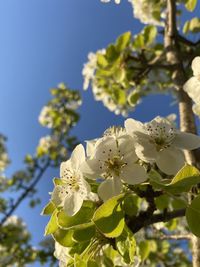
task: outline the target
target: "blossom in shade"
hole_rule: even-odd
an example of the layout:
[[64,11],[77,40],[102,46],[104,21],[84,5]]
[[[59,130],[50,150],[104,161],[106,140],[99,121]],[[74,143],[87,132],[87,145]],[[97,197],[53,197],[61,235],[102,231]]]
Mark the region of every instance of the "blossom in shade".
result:
[[154,119],[148,123],[142,123],[133,119],[127,119],[125,122],[125,127],[128,133],[134,137],[136,141],[135,146],[137,156],[142,160],[148,163],[156,163],[160,170],[167,174],[171,175],[174,174],[184,165],[185,161],[184,155],[182,150],[185,149],[192,150],[200,147],[200,137],[196,135],[189,133],[179,131],[175,128],[173,123],[167,119],[158,116]]
[[198,56],[193,59],[191,67],[192,67],[193,73],[193,77],[192,77],[184,84],[183,88],[185,92],[189,95],[194,102],[193,109],[194,113],[199,116],[200,116],[200,57]]
[[88,198],[91,190],[89,184],[84,180],[83,175],[80,169],[81,164],[85,161],[85,153],[83,145],[78,145],[72,153],[71,158],[67,161],[62,163],[60,169],[60,175],[61,179],[60,184],[55,186],[54,190],[52,193],[52,200],[56,206],[61,206],[68,215],[71,216],[75,215],[80,209],[83,203],[83,200]]

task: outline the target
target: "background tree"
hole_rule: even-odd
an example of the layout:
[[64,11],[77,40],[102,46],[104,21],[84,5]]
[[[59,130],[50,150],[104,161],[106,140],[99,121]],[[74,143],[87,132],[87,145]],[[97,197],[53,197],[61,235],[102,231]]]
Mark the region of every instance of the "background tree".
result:
[[[54,238],[63,246],[71,248],[69,264],[94,266],[98,266],[97,262],[101,262],[101,266],[120,266],[138,264],[145,266],[164,266],[177,265],[188,266],[192,263],[188,246],[190,239],[193,246],[193,266],[199,266],[199,239],[188,232],[188,227],[185,221],[176,218],[184,215],[187,207],[187,220],[191,231],[198,237],[199,233],[195,221],[199,214],[196,208],[199,203],[197,185],[199,181],[199,174],[197,169],[187,166],[174,177],[164,172],[155,166],[147,166],[148,179],[149,184],[143,184],[139,186],[128,186],[131,194],[115,197],[102,205],[101,201],[94,206],[91,202],[85,202],[79,214],[74,221],[63,213],[56,213],[58,225],[55,221],[55,206],[51,202],[43,212],[48,214],[54,211],[45,233],[53,234]],[[132,37],[130,32],[121,35],[114,44],[89,56],[89,61],[82,70],[85,79],[84,88],[88,88],[88,83],[92,82],[92,87],[96,100],[102,100],[105,106],[117,114],[127,115],[140,101],[142,97],[154,92],[171,92],[179,104],[180,116],[180,127],[182,131],[196,133],[193,110],[198,114],[198,108],[192,110],[192,102],[183,89],[183,85],[190,76],[191,70],[190,66],[193,59],[199,55],[199,42],[192,42],[177,30],[177,22],[176,15],[180,16],[184,6],[191,12],[195,7],[196,1],[134,1],[130,1],[134,8],[134,15],[144,23],[151,25],[145,27],[138,35]],[[72,151],[77,141],[68,135],[70,128],[78,121],[78,115],[74,111],[81,102],[77,92],[71,93],[63,84],[51,91],[55,97],[43,110],[40,117],[40,123],[52,129],[51,134],[41,139],[37,148],[35,156],[27,156],[25,160],[27,165],[27,169],[14,174],[11,179],[2,178],[2,191],[15,190],[21,194],[15,200],[3,197],[1,201],[2,211],[2,222],[1,220],[3,247],[5,264],[12,264],[17,262],[20,266],[39,258],[41,262],[46,261],[52,255],[49,250],[42,254],[40,250],[36,251],[29,245],[29,234],[25,233],[21,245],[12,247],[9,241],[10,226],[18,241],[18,234],[24,232],[24,225],[17,217],[11,217],[17,206],[28,196],[33,195],[35,186],[48,166],[57,167],[66,157],[66,151]],[[104,228],[107,222],[101,228],[98,221],[104,217],[106,212],[112,212],[112,219],[115,218],[115,208],[121,214],[121,208],[125,214],[125,221],[129,229],[125,227],[122,233],[116,226],[115,234],[107,233]],[[191,21],[187,21],[183,27],[184,33],[195,33],[199,31],[199,19],[194,17]],[[89,208],[90,210],[97,209],[95,215],[91,214],[87,218],[93,217],[93,221],[98,230],[94,230],[94,225],[81,225],[87,221],[80,216]],[[185,153],[188,164],[198,167],[198,151]],[[63,263],[63,255],[69,255],[69,249],[64,249],[57,244],[56,255]],[[2,170],[9,162],[2,137]],[[92,190],[94,194],[99,184],[88,180],[92,185]],[[198,98],[193,97],[192,89],[189,93],[198,106]],[[13,258],[7,257],[14,251],[19,253]],[[32,198],[31,205],[33,206],[40,200]],[[55,185],[59,187],[59,180],[54,180]],[[111,210],[107,211],[107,205],[111,206]],[[93,243],[88,242],[88,234]],[[180,18],[180,22],[179,29],[183,25]],[[123,216],[115,219],[121,221]],[[80,259],[77,254],[83,253]],[[191,189],[189,196],[185,194]],[[87,229],[87,237],[83,234]],[[64,258],[64,266],[68,259]],[[106,134],[110,135],[110,129]],[[159,226],[156,222],[162,222]],[[95,254],[91,253],[94,248]],[[81,244],[77,247],[77,242]],[[75,258],[71,258],[75,253]],[[81,224],[80,229],[77,225]]]

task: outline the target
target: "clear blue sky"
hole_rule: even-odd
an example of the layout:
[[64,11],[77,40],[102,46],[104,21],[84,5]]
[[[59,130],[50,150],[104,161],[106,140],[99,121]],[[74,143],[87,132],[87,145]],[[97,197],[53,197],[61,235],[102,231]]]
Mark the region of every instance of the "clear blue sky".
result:
[[[98,0],[0,0],[0,128],[0,132],[8,137],[8,147],[12,163],[7,173],[9,175],[14,171],[23,167],[23,158],[26,153],[33,153],[40,137],[49,132],[38,124],[38,116],[42,107],[50,98],[49,89],[64,81],[69,87],[80,90],[83,97],[83,104],[80,109],[81,119],[74,131],[81,141],[100,136],[105,129],[111,125],[123,124],[124,119],[111,113],[100,103],[94,101],[91,91],[83,92],[82,87],[83,82],[81,73],[83,65],[87,60],[88,51],[95,51],[104,47],[115,40],[117,36],[126,31],[131,31],[135,34],[139,32],[142,27],[140,23],[133,19],[131,5],[125,0],[120,5],[110,4],[103,4]],[[41,205],[34,209],[28,208],[25,201],[15,213],[23,217],[33,235],[33,244],[42,239],[45,225],[47,220],[39,215],[42,207],[49,200],[48,192],[52,190],[52,178],[59,175],[59,170],[49,170],[43,178],[38,187],[42,201]],[[130,116],[143,121],[147,121],[158,115],[166,115],[176,111],[176,107],[171,105],[171,98],[167,96],[152,96],[145,99]]]

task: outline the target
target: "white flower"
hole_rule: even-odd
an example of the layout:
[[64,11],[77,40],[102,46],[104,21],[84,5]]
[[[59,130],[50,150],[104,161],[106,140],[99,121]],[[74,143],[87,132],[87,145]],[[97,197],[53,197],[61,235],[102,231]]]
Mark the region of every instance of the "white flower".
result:
[[193,106],[193,110],[196,115],[200,116],[200,57],[195,57],[192,62],[192,65],[191,65],[193,72],[193,77],[192,77],[185,83],[183,88],[188,94],[194,102],[195,103]]
[[[130,0],[128,1],[132,4],[133,8],[134,17],[138,19],[143,23],[145,24],[149,24],[159,26],[164,26],[164,23],[161,21],[155,18],[153,15],[155,11],[158,11],[158,4],[156,4],[149,0]],[[165,17],[164,13],[161,13],[161,17]],[[159,11],[162,12],[161,8],[159,8]]]
[[67,161],[62,163],[60,168],[61,184],[56,186],[52,194],[52,200],[55,204],[55,205],[63,207],[64,211],[70,216],[72,216],[78,212],[82,206],[83,200],[87,198],[90,192],[90,187],[88,183],[83,179],[83,175],[80,169],[81,164],[85,161],[85,153],[83,145],[78,145],[72,153],[71,158]]
[[138,158],[135,153],[134,143],[133,138],[127,135],[123,135],[118,138],[114,136],[109,136],[105,137],[100,141],[96,147],[92,158],[88,159],[85,163],[82,164],[81,168],[85,175],[92,178],[96,178],[101,177],[105,179],[105,181],[101,183],[98,189],[98,193],[101,198],[105,201],[111,197],[119,194],[122,189],[122,181],[129,184],[138,184],[146,181],[147,175],[144,168],[138,164],[136,164]]
[[[101,2],[105,3],[109,3],[111,1],[109,0],[101,0]],[[117,4],[120,4],[121,0],[115,0],[116,5]]]
[[146,162],[151,163],[155,162],[162,171],[167,174],[174,174],[184,165],[185,159],[182,150],[187,149],[192,150],[200,146],[200,137],[190,133],[180,132],[179,130],[175,129],[174,124],[165,118],[157,117],[148,123],[142,123],[133,119],[127,119],[125,122],[125,127],[128,133],[133,136],[137,141],[135,145],[136,149],[136,153],[139,158]]
[[66,267],[67,264],[70,259],[71,259],[73,258],[69,256],[69,248],[65,247],[61,245],[57,242],[55,242],[55,250],[54,255],[59,261],[59,267]]
[[49,128],[52,128],[53,124],[52,117],[50,116],[51,110],[51,108],[47,106],[44,106],[41,111],[40,116],[39,114],[39,119],[38,119],[41,125],[46,126]]
[[92,81],[94,77],[95,72],[97,63],[97,57],[96,53],[94,53],[90,52],[88,55],[88,62],[84,64],[83,71],[82,69],[82,74],[84,78],[84,80],[83,89],[86,90],[88,89],[90,81]]

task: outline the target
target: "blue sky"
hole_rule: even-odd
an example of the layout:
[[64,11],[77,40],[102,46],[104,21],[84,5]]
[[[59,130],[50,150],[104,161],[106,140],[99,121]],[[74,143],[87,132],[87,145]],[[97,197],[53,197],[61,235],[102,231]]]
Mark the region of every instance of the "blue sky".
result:
[[[15,0],[0,0],[0,98],[0,132],[8,137],[8,147],[12,161],[7,173],[9,175],[14,171],[22,168],[24,155],[28,153],[33,153],[40,137],[49,132],[38,124],[38,116],[42,107],[50,99],[49,89],[64,81],[69,87],[80,90],[83,97],[83,104],[80,109],[81,119],[73,132],[81,141],[100,136],[108,126],[123,124],[124,118],[112,114],[100,103],[94,101],[91,91],[83,92],[82,87],[83,82],[81,73],[83,65],[87,60],[88,52],[103,48],[116,39],[118,35],[126,31],[131,31],[135,34],[141,30],[142,26],[137,20],[133,19],[131,5],[125,0],[120,5],[110,4],[103,4],[98,0]],[[15,213],[23,217],[33,235],[33,244],[42,239],[45,225],[47,220],[39,215],[40,211],[48,199],[48,192],[52,190],[52,178],[59,175],[59,170],[49,170],[44,176],[38,187],[42,201],[41,205],[34,209],[28,208],[26,200]],[[176,106],[171,105],[172,99],[168,96],[154,96],[147,97],[131,116],[142,121],[147,121],[158,115],[167,115],[177,111]]]

